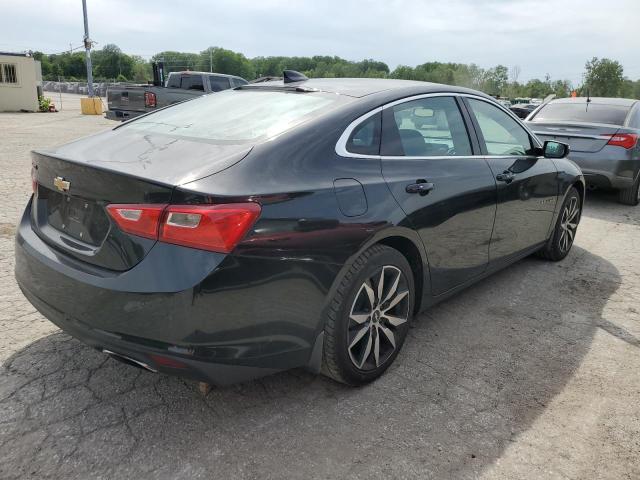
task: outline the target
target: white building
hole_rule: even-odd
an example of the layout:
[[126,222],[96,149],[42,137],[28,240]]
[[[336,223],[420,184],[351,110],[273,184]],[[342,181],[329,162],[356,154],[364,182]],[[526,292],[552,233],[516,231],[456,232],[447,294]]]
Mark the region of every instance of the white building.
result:
[[30,56],[25,54],[0,52],[0,111],[38,111],[38,95],[41,91],[42,81],[41,64]]

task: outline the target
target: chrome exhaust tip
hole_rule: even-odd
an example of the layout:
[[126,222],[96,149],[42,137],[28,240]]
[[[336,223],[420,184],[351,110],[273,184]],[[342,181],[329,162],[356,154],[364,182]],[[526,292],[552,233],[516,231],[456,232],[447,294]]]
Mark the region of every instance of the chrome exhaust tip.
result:
[[134,366],[149,371],[153,373],[157,373],[157,371],[145,363],[124,355],[105,349],[103,349],[102,352],[110,356],[116,360],[126,364]]

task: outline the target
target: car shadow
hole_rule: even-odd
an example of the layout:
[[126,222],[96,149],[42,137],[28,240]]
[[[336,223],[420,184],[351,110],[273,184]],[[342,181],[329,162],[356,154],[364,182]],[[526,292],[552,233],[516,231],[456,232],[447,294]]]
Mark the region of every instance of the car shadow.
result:
[[640,225],[640,206],[632,206],[620,204],[617,199],[617,192],[613,190],[606,190],[599,189],[587,191],[586,199],[586,207],[583,212],[583,216],[609,222],[618,222],[636,225]]
[[4,364],[0,379],[0,477],[47,476],[69,478],[109,477],[114,478],[367,478],[473,478],[499,459],[507,446],[528,429],[569,381],[587,353],[595,332],[600,328],[638,347],[638,339],[601,318],[603,308],[622,280],[610,262],[576,246],[561,264],[528,258],[435,307],[415,320],[406,343],[396,362],[381,379],[364,388],[350,388],[298,369],[240,385],[214,389],[204,398],[195,384],[176,378],[148,373],[115,361],[59,332],[40,339],[11,356]]

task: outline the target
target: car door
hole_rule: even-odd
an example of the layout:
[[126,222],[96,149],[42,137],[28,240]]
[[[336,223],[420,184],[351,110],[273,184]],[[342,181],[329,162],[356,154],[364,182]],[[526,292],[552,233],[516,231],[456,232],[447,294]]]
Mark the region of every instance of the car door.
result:
[[489,101],[474,97],[466,97],[465,102],[471,114],[482,150],[496,180],[497,188],[497,211],[490,249],[490,261],[495,261],[516,255],[548,238],[559,192],[556,168],[552,160],[543,157],[538,143],[521,124],[506,112]]
[[480,152],[477,140],[469,134],[467,112],[463,113],[461,101],[454,96],[434,94],[393,103],[384,108],[381,145],[380,149],[382,172],[392,194],[407,216],[408,222],[421,236],[428,258],[433,295],[439,295],[481,274],[487,267],[489,246],[496,208],[496,192],[494,176]]

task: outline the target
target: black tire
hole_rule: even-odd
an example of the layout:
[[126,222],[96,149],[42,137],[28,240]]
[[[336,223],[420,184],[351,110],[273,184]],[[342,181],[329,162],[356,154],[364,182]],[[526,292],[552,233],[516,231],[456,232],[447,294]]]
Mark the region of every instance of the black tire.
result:
[[637,206],[640,202],[640,173],[632,186],[626,189],[618,191],[618,202],[625,205]]
[[[326,313],[322,373],[339,382],[355,386],[368,383],[379,377],[393,363],[405,340],[413,313],[415,294],[413,273],[406,258],[395,249],[382,245],[374,245],[363,253],[354,261],[339,285]],[[381,299],[378,292],[379,281],[382,277],[383,289]],[[386,310],[398,297],[402,297],[397,303]],[[374,355],[377,340],[378,356]],[[400,324],[401,318],[407,319]],[[356,338],[363,332],[360,339]]]
[[[552,234],[548,242],[542,249],[538,251],[538,256],[547,260],[554,261],[559,261],[565,258],[570,251],[574,241],[582,211],[582,202],[579,193],[575,187],[571,187],[565,198],[560,210],[556,224]],[[575,225],[574,229],[567,226],[571,224]],[[574,205],[577,210],[573,210]]]

